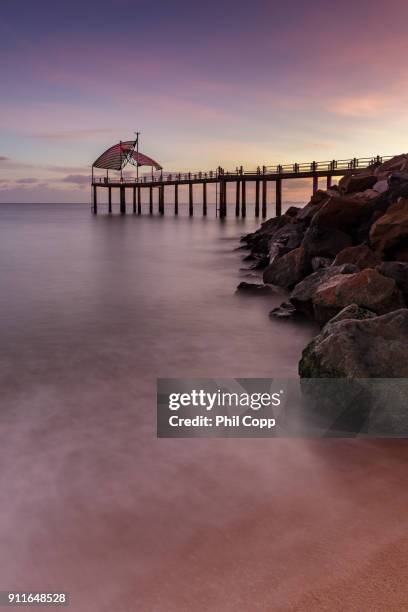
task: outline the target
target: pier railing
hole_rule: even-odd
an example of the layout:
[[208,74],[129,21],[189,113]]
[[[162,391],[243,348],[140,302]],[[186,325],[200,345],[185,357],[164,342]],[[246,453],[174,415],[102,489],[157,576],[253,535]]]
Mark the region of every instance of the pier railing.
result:
[[220,167],[215,170],[192,172],[166,172],[154,173],[151,175],[145,175],[138,178],[134,177],[126,177],[114,179],[103,177],[94,177],[93,182],[102,184],[107,183],[133,183],[140,184],[156,182],[162,184],[167,181],[172,182],[178,181],[183,182],[202,180],[217,180],[220,178],[231,178],[243,176],[282,175],[287,175],[291,176],[317,172],[338,172],[342,170],[348,172],[354,169],[365,169],[384,162],[396,156],[378,156],[362,158],[355,158],[340,160],[315,161],[306,163],[280,164],[277,165],[259,166],[255,169],[247,170],[242,167],[237,167],[234,171],[224,169]]
[[[255,217],[266,218],[270,186],[274,183],[275,193],[274,203],[276,216],[281,216],[283,209],[283,184],[288,179],[312,179],[312,194],[316,194],[319,188],[319,183],[325,178],[328,191],[332,186],[332,178],[348,175],[358,170],[377,167],[384,162],[398,156],[378,156],[337,160],[315,161],[307,163],[281,164],[258,167],[252,171],[239,166],[232,172],[219,167],[215,170],[178,173],[161,171],[133,178],[126,175],[114,180],[108,176],[100,178],[92,176],[93,212],[97,214],[97,196],[98,186],[108,190],[108,212],[112,214],[112,192],[119,191],[120,213],[126,214],[126,192],[131,190],[133,203],[132,208],[134,214],[142,214],[142,195],[148,195],[148,210],[151,215],[154,211],[154,194],[157,193],[159,215],[164,215],[165,207],[165,187],[170,187],[171,200],[174,206],[174,214],[178,216],[179,204],[179,187],[185,184],[188,188],[188,215],[194,216],[194,192],[197,196],[197,190],[193,186],[199,186],[202,191],[202,215],[207,216],[207,189],[211,183],[216,186],[215,192],[211,189],[211,198],[215,195],[216,215],[223,219],[227,214],[227,192],[231,196],[232,189],[227,189],[228,185],[235,184],[234,197],[235,215],[245,217],[247,208],[247,195],[254,197],[254,205]],[[253,189],[247,194],[247,188],[252,185]],[[167,208],[169,203],[167,198]]]

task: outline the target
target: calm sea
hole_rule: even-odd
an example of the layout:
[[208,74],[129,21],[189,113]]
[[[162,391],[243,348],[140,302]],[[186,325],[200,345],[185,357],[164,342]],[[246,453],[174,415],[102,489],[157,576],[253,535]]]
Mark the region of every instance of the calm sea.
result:
[[[0,205],[0,383],[1,395],[0,480],[2,500],[0,508],[0,589],[70,591],[74,612],[220,610],[263,610],[299,599],[333,556],[363,537],[365,543],[353,555],[369,557],[384,541],[397,536],[402,518],[396,515],[385,533],[372,542],[366,531],[381,525],[386,507],[366,520],[354,513],[360,499],[377,498],[379,482],[364,479],[377,457],[382,466],[381,486],[396,486],[403,448],[397,444],[343,441],[227,440],[157,440],[155,430],[155,381],[157,377],[243,377],[296,376],[299,354],[314,332],[313,326],[269,320],[268,311],[282,301],[282,296],[247,298],[234,293],[240,280],[255,280],[241,269],[243,252],[237,250],[239,236],[257,227],[251,214],[245,222],[230,215],[224,224],[213,218],[178,216],[92,216],[87,205]],[[340,539],[341,527],[351,517],[363,523],[365,531],[353,530]],[[316,551],[314,564],[307,564],[307,551],[324,537],[326,545]],[[337,499],[341,506],[330,515],[321,505]],[[357,469],[360,490],[347,476]],[[394,475],[391,485],[387,479],[387,470]],[[329,538],[333,526],[339,532]],[[263,594],[256,600],[257,587]]]

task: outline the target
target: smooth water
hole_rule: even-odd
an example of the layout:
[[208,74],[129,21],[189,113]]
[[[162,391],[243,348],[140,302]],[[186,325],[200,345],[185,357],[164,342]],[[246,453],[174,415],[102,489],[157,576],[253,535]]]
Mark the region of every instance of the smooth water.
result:
[[[296,377],[298,357],[315,330],[314,325],[269,320],[268,311],[282,301],[282,296],[248,298],[234,293],[239,281],[252,279],[241,269],[243,252],[237,250],[239,235],[256,228],[255,219],[240,220],[179,216],[92,216],[87,205],[1,205],[0,210],[0,374],[1,396],[0,481],[2,500],[0,508],[0,589],[69,591],[75,612],[231,610],[293,610],[317,580],[322,589],[347,578],[355,561],[367,562],[408,527],[403,509],[408,497],[400,466],[406,453],[402,442],[247,440],[157,440],[155,429],[155,382],[157,377]],[[384,491],[399,490],[397,507],[384,504]],[[338,568],[329,573],[333,554],[339,556]],[[367,502],[372,507],[369,517],[361,510]]]

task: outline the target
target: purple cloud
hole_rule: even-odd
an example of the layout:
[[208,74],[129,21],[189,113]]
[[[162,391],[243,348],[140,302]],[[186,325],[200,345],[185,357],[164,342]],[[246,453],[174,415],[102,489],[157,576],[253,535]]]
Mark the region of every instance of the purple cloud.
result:
[[16,180],[16,183],[21,184],[33,184],[38,183],[38,178],[28,177],[26,178],[21,178]]
[[107,129],[103,128],[101,129],[83,129],[63,131],[49,132],[37,132],[30,134],[30,137],[35,138],[49,140],[84,140],[91,139],[100,135],[114,135],[116,130]]
[[85,185],[90,183],[91,179],[90,175],[70,174],[61,179],[61,182],[74,184],[79,185]]

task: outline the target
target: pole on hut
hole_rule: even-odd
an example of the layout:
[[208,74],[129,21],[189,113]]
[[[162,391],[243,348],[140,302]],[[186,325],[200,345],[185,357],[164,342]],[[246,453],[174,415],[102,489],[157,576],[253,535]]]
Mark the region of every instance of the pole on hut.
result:
[[136,159],[137,163],[136,165],[137,179],[137,183],[139,180],[139,160],[138,156],[139,152],[139,138],[140,132],[135,132],[136,136],[136,140],[135,144],[136,148]]

